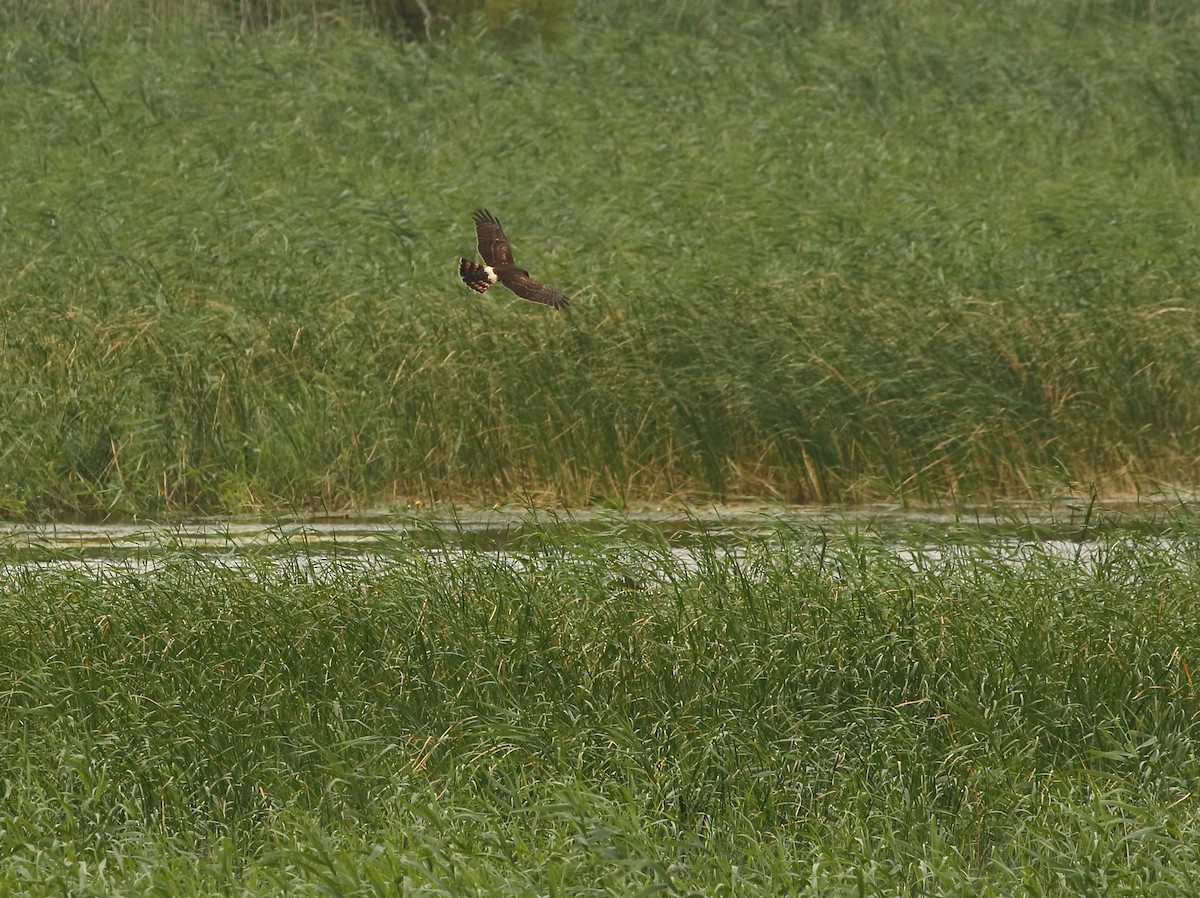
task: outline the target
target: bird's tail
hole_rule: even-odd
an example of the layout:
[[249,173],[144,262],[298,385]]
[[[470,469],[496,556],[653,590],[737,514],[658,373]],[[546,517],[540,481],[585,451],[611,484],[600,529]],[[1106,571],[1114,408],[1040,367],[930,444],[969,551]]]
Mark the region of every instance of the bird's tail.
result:
[[459,271],[460,276],[466,285],[475,292],[482,294],[498,279],[494,270],[489,266],[479,264],[464,258],[460,258]]

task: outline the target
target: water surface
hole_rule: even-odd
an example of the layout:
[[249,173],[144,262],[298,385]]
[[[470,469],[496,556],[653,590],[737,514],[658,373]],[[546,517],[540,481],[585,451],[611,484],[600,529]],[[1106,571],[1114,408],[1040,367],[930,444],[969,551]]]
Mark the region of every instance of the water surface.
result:
[[1149,499],[1110,501],[1073,497],[1052,501],[945,507],[882,504],[845,507],[762,505],[676,506],[625,510],[510,507],[384,510],[341,515],[215,518],[158,523],[116,522],[0,523],[0,565],[83,564],[88,567],[152,566],[156,558],[182,551],[232,559],[247,553],[331,559],[388,555],[398,550],[526,552],[557,542],[618,538],[664,546],[684,557],[698,544],[732,550],[785,529],[820,541],[870,537],[894,543],[900,552],[941,552],[956,543],[1007,548],[1033,543],[1082,558],[1096,539],[1123,534],[1168,538],[1184,522],[1197,520],[1193,498],[1174,496]]

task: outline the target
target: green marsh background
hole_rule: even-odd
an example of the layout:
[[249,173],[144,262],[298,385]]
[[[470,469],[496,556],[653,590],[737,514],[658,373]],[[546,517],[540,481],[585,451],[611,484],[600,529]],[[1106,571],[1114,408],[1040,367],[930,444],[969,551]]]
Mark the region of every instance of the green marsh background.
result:
[[[612,3],[581,3],[544,38],[533,25],[496,31],[470,15],[433,40],[397,40],[312,4],[280,5],[275,25],[244,30],[232,16],[189,16],[169,4],[5,4],[0,78],[0,406],[0,510],[10,516],[240,511],[436,499],[588,502],[755,496],[797,501],[1033,495],[1085,483],[1105,494],[1196,481],[1200,411],[1197,226],[1200,58],[1194,11],[1184,3]],[[510,229],[520,262],[576,299],[569,315],[553,316],[501,292],[474,297],[455,279],[455,257],[473,252],[470,210],[492,209]]]
[[[1193,896],[1198,880],[1200,525],[1186,507],[1123,519],[1101,512],[1101,497],[1196,484],[1200,419],[1197,212],[1200,184],[1200,13],[1173,0],[1018,2],[499,0],[420,2],[0,2],[0,518],[52,522],[90,516],[143,520],[449,502],[526,502],[531,519],[500,548],[407,519],[367,550],[283,540],[273,548],[211,550],[180,539],[105,554],[35,544],[17,524],[0,528],[0,894],[213,896],[916,895]],[[863,517],[823,526],[786,514],[753,530],[694,524],[685,539],[621,514],[540,519],[534,507],[750,498],[804,502],[1009,500],[1083,489],[1091,498],[1063,521],[878,527]],[[455,257],[473,253],[470,212],[484,205],[504,220],[522,263],[575,298],[563,316],[497,291],[479,298],[456,281]]]
[[890,535],[783,525],[753,536],[699,530],[681,547],[634,523],[530,528],[504,552],[402,537],[364,557],[287,551],[208,556],[169,545],[109,564],[44,554],[0,564],[5,612],[1,617],[0,762],[6,790],[0,816],[0,889],[22,895],[318,896],[669,895],[1191,896],[1199,874],[1200,715],[1193,676],[1200,653],[1200,525],[1182,514],[1142,529],[1074,530],[1060,543],[970,534],[969,529]]

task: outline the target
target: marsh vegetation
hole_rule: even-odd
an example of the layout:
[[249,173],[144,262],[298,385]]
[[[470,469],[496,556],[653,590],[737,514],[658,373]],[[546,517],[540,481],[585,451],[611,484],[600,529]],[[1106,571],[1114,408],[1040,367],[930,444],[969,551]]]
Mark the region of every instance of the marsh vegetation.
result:
[[[538,517],[493,546],[439,531],[375,534],[372,545],[231,547],[181,537],[107,557],[0,536],[0,891],[36,895],[1191,895],[1200,876],[1197,837],[1200,527],[1188,509],[1097,527],[1096,497],[1196,482],[1200,407],[1197,225],[1200,56],[1195,5],[1171,0],[1013,3],[687,0],[567,3],[491,0],[423,37],[378,17],[410,3],[277,0],[268,3],[2,2],[0,10],[0,518],[51,523],[85,515],[129,521],[454,502],[596,505],[751,497],[796,502],[1001,500],[1083,489],[1093,500],[1052,545],[1041,523],[999,534],[955,521],[898,534],[859,518],[841,527],[783,518],[742,531],[694,527],[685,539],[621,515],[548,526]],[[568,315],[465,290],[454,275],[480,205],[504,219],[522,262],[573,297]]]
[[[432,42],[403,42],[338,17],[297,16],[251,32],[185,17],[135,15],[141,4],[108,3],[106,14],[57,16],[58,3],[2,9],[3,201],[0,210],[0,509],[6,515],[205,513],[425,500],[615,502],[676,496],[814,501],[1032,495],[1085,483],[1105,493],[1195,481],[1200,413],[1197,223],[1196,65],[1194,15],[1183,4],[1025,3],[966,9],[955,3],[613,3],[581,7],[560,40],[515,42],[466,24]],[[471,209],[492,207],[518,236],[519,258],[576,298],[568,318],[462,289],[453,261],[472,249]]]
[[30,894],[620,895],[639,894],[1187,895],[1195,880],[1200,736],[1192,668],[1200,650],[1196,522],[1183,516],[1148,529],[1101,530],[1086,547],[1087,562],[1028,540],[1003,546],[969,537],[888,540],[869,532],[780,527],[751,537],[691,535],[682,551],[645,526],[529,528],[506,552],[398,540],[365,556],[308,558],[303,551],[219,555],[156,550],[150,566],[83,570],[51,558],[6,565],[0,764],[6,786],[0,882]]

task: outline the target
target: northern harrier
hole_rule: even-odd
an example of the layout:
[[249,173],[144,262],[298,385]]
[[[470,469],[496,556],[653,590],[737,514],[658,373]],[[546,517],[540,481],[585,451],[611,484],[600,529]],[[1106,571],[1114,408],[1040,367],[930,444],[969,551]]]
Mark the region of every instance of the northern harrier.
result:
[[508,289],[523,299],[548,305],[556,309],[565,309],[569,303],[568,298],[559,291],[532,278],[527,271],[515,265],[510,244],[498,219],[485,210],[477,210],[473,215],[476,226],[478,249],[485,264],[481,265],[464,258],[460,258],[459,271],[461,278],[469,288],[481,294],[498,280]]

